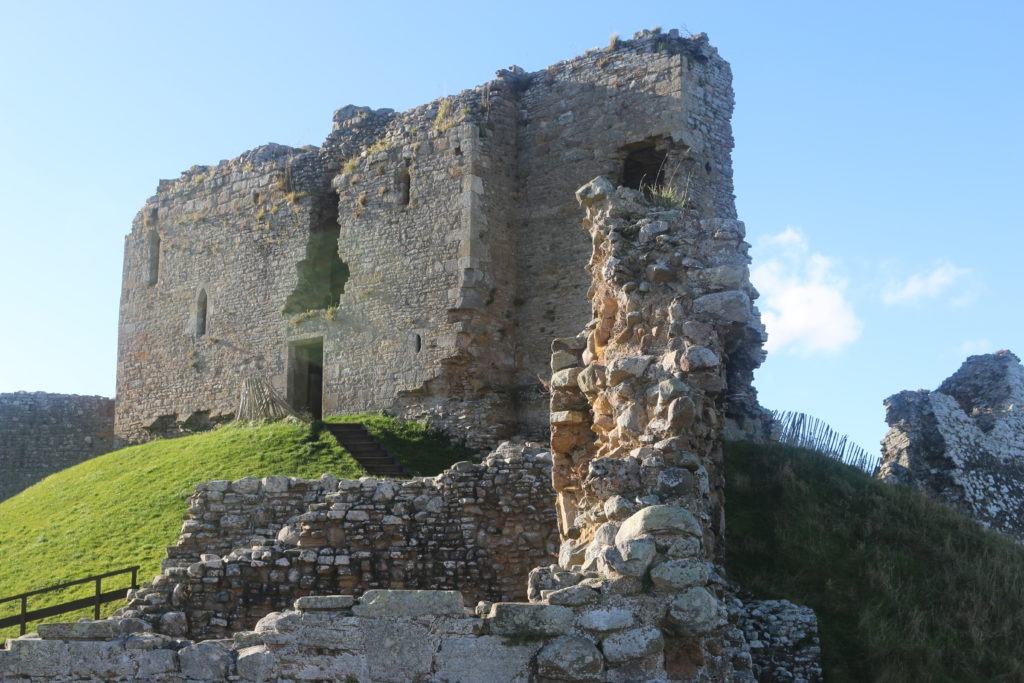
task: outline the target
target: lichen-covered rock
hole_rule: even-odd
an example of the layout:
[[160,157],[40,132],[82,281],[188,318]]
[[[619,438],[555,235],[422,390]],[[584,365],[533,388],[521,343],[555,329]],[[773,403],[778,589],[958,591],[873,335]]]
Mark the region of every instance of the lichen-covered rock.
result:
[[537,658],[537,673],[548,678],[567,681],[599,681],[603,680],[604,660],[602,654],[590,640],[579,636],[563,636],[552,641],[539,652]]
[[680,633],[693,636],[705,635],[712,632],[719,627],[724,619],[724,609],[720,602],[704,586],[698,586],[687,590],[673,599],[670,604],[667,618],[669,623]]

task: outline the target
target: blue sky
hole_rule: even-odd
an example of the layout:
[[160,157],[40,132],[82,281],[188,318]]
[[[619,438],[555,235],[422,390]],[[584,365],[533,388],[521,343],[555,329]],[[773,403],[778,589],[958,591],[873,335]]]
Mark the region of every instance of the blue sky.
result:
[[753,274],[770,334],[769,359],[755,377],[763,404],[771,408],[799,410],[818,416],[874,453],[884,430],[882,399],[902,389],[934,388],[970,354],[1006,348],[1024,353],[1024,323],[1014,304],[1024,247],[1024,40],[1024,2],[655,2],[377,3],[319,2],[0,2],[0,307],[0,392],[21,390],[113,395],[122,249],[132,218],[162,178],[175,178],[192,164],[214,164],[266,142],[318,145],[330,130],[331,111],[349,103],[402,110],[484,82],[512,63],[533,71],[654,25],[705,33],[733,67],[736,94],[734,171],[738,210],[753,247]]

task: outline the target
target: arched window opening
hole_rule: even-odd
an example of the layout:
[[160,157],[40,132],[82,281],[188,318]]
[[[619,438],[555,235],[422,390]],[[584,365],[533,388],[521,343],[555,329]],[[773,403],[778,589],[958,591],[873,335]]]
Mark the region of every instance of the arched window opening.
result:
[[408,206],[410,202],[411,192],[411,174],[407,168],[400,168],[396,174],[396,180],[397,200],[400,206]]
[[422,339],[420,334],[416,333],[412,333],[410,336],[411,347],[414,353],[419,353],[422,348]]
[[195,325],[195,337],[198,338],[205,335],[207,327],[207,305],[208,301],[205,289],[201,289],[196,300]]
[[148,285],[153,286],[157,284],[159,277],[161,240],[159,235],[155,229],[149,232],[148,239]]

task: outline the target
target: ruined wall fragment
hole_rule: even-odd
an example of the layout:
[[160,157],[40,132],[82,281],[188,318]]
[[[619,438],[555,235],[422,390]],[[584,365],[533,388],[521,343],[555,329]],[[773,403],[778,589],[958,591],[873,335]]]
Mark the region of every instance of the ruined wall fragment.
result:
[[[511,67],[486,84],[405,112],[349,106],[335,112],[333,130],[320,148],[294,149],[270,144],[211,167],[193,167],[175,181],[163,181],[136,219],[126,243],[119,340],[117,433],[130,441],[194,432],[231,417],[244,376],[260,372],[298,409],[317,415],[383,410],[411,419],[426,419],[474,446],[490,446],[511,435],[542,440],[548,436],[546,383],[551,339],[573,336],[591,316],[585,299],[590,246],[585,235],[565,228],[579,220],[572,192],[598,174],[638,187],[673,186],[690,209],[706,217],[733,218],[730,117],[733,103],[730,68],[703,36],[683,37],[675,32],[647,32],[531,74]],[[730,371],[748,375],[760,358],[730,364]],[[735,394],[733,401],[757,405],[753,397]],[[315,288],[316,272],[329,282]]]
[[1024,370],[1017,356],[1007,350],[992,354],[971,356],[934,391],[903,391],[886,399],[886,420],[890,427],[882,442],[882,457],[878,477],[884,481],[908,485],[996,530],[1000,531],[1019,541],[1024,541],[1024,416],[1021,409],[1024,398]]
[[211,482],[197,486],[177,546],[169,548],[162,572],[148,588],[134,594],[123,614],[144,618],[157,632],[200,639],[223,637],[252,627],[269,612],[287,609],[301,596],[345,593],[357,596],[370,589],[445,589],[461,591],[471,602],[525,599],[525,575],[539,563],[549,563],[556,555],[558,539],[550,481],[549,455],[538,450],[505,444],[479,464],[463,462],[435,477],[402,481],[366,479],[340,481],[328,476],[315,480],[278,477]]

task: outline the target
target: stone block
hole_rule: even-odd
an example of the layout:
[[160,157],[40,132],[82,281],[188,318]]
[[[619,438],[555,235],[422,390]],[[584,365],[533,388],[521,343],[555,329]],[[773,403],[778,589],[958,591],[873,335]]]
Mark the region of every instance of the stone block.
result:
[[606,371],[608,386],[615,386],[626,380],[633,379],[643,375],[653,360],[653,356],[643,355],[638,356],[629,356],[615,359],[608,363]]
[[741,291],[732,290],[704,295],[694,300],[692,309],[695,315],[703,321],[715,323],[747,323],[752,317],[752,307],[748,295]]
[[137,675],[139,679],[158,678],[178,671],[177,653],[173,650],[160,648],[151,650],[130,651],[130,655],[137,660]]
[[39,637],[45,640],[90,640],[97,641],[112,640],[120,636],[117,622],[113,620],[100,620],[96,621],[84,621],[65,623],[40,623],[37,629]]
[[371,680],[386,683],[405,683],[422,679],[431,671],[433,657],[438,648],[440,638],[425,627],[405,619],[393,618],[362,619],[360,624],[366,643],[365,656]]
[[604,677],[604,658],[593,642],[581,636],[562,636],[547,644],[537,655],[537,672],[540,676],[561,681],[601,681]]
[[602,642],[602,647],[605,657],[609,662],[618,664],[626,661],[645,657],[659,653],[664,649],[664,639],[660,629],[648,626],[614,633],[604,638]]
[[223,643],[216,641],[204,641],[187,646],[178,652],[178,658],[182,676],[187,679],[191,679],[199,681],[217,681],[224,680],[228,675],[232,661],[232,654]]
[[513,644],[504,636],[458,637],[442,638],[439,650],[434,657],[434,671],[430,679],[442,683],[468,683],[474,681],[493,683],[528,683],[530,679],[530,665],[534,656],[544,643],[540,640]]
[[635,619],[632,613],[625,609],[614,607],[606,607],[582,612],[577,619],[578,625],[583,629],[605,633],[625,629],[634,625]]
[[702,529],[700,524],[690,511],[682,507],[666,505],[652,505],[642,509],[623,522],[616,536],[616,545],[622,544],[634,539],[649,535],[659,536],[664,535],[684,535],[698,537],[702,536]]
[[673,559],[658,565],[652,569],[650,574],[653,585],[662,590],[671,591],[681,591],[692,587],[705,585],[708,581],[709,573],[705,562],[698,559]]
[[428,616],[464,616],[465,608],[462,595],[457,591],[401,590],[368,590],[351,609],[354,615],[364,617],[405,617]]
[[550,382],[551,389],[560,389],[569,387],[574,388],[578,386],[578,378],[581,372],[580,368],[573,367],[560,370],[552,374]]
[[302,596],[295,600],[293,608],[297,611],[307,611],[346,610],[352,607],[355,601],[354,597],[350,595],[326,595],[324,596]]
[[30,637],[7,640],[8,651],[5,665],[8,671],[25,676],[57,679],[68,676],[72,663],[67,642],[60,641],[48,641]]
[[270,653],[264,646],[254,646],[241,649],[237,652],[236,670],[238,675],[242,680],[260,682],[276,680],[277,674],[277,660],[274,654]]
[[678,632],[684,635],[697,637],[707,635],[716,629],[724,617],[724,609],[717,599],[705,587],[695,587],[686,591],[674,599],[670,604],[667,617],[668,622],[673,625]]
[[505,603],[499,602],[492,605],[487,619],[491,634],[513,636],[551,636],[562,635],[570,630],[573,622],[573,611],[566,606],[523,603]]
[[115,641],[108,642],[73,641],[68,643],[68,651],[75,677],[92,678],[105,681],[134,678],[138,670],[138,662],[132,653],[127,652],[124,643]]
[[598,601],[600,596],[598,592],[592,588],[580,585],[542,592],[542,596],[552,605],[577,606],[594,603]]

